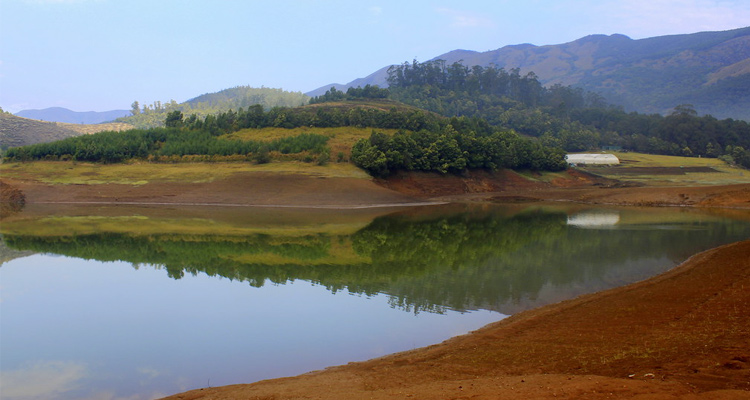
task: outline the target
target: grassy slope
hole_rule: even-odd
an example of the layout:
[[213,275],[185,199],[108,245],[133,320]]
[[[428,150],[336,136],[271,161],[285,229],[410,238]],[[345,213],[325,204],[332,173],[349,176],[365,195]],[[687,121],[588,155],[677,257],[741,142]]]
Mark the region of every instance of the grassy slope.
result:
[[308,127],[301,127],[292,129],[276,128],[246,129],[230,134],[223,136],[228,139],[253,140],[265,140],[269,141],[285,137],[294,136],[304,133],[318,134],[329,137],[328,145],[331,150],[331,161],[337,161],[339,153],[343,154],[344,160],[349,160],[352,146],[360,139],[369,137],[373,130],[389,134],[393,134],[397,130],[350,127],[322,128]]
[[96,124],[80,124],[62,123],[58,122],[57,125],[64,128],[77,132],[80,134],[91,134],[106,131],[122,131],[136,128],[134,126],[126,123],[116,122]]
[[[0,165],[0,175],[10,178],[36,181],[49,184],[101,184],[110,183],[136,185],[163,182],[207,182],[226,178],[237,173],[257,171],[262,172],[292,173],[331,177],[347,177],[371,179],[366,173],[348,162],[352,147],[358,139],[369,137],[373,129],[352,127],[322,128],[303,127],[291,129],[277,128],[245,129],[222,137],[231,140],[256,140],[271,141],[279,138],[295,136],[304,133],[320,134],[329,137],[330,156],[331,160],[328,164],[321,166],[314,163],[301,162],[302,156],[271,154],[275,158],[274,162],[259,165],[246,162],[193,163],[161,164],[142,162],[109,165],[89,163],[53,162],[12,163]],[[395,130],[377,129],[381,132],[392,134]],[[344,162],[338,162],[340,152]]]
[[119,131],[133,129],[132,125],[121,123],[87,124],[76,124],[48,122],[24,118],[5,113],[0,113],[0,146],[6,146],[10,147],[49,142],[60,140],[70,137],[86,134],[91,134],[103,131]]
[[79,135],[79,133],[70,129],[60,126],[52,122],[47,122],[18,117],[8,113],[0,113],[0,147],[10,147],[27,145],[39,143],[50,142],[70,137]]
[[325,166],[296,162],[276,162],[259,165],[248,163],[188,163],[170,164],[148,163],[120,164],[104,164],[41,161],[29,163],[13,163],[0,165],[0,175],[9,178],[34,181],[49,184],[83,184],[90,185],[110,183],[132,185],[141,185],[149,183],[172,182],[194,183],[214,181],[227,178],[237,173],[257,171],[267,172],[307,174],[313,176],[370,178],[367,174],[348,163],[331,163]]
[[[608,178],[631,181],[642,183],[648,186],[687,186],[726,185],[750,183],[750,171],[739,167],[730,166],[721,160],[714,158],[681,157],[633,153],[614,153],[621,161],[621,165],[612,168],[593,166],[581,168],[586,171]],[[674,168],[674,174],[660,174],[656,175],[640,174],[636,175],[626,172],[631,168]],[[719,172],[691,172],[685,173],[679,169],[683,167],[709,167]]]

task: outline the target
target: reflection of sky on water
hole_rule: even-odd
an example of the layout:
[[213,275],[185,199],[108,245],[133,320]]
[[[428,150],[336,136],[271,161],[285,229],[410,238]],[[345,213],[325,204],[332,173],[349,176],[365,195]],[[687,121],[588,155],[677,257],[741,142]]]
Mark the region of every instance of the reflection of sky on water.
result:
[[9,261],[0,268],[0,278],[3,288],[0,304],[0,349],[3,399],[64,399],[68,398],[147,399],[205,386],[217,386],[296,374],[356,360],[362,360],[438,342],[502,318],[500,314],[484,311],[463,314],[449,311],[446,315],[423,313],[418,315],[389,307],[387,296],[362,296],[340,291],[336,294],[304,281],[253,288],[246,283],[202,275],[187,275],[181,280],[169,279],[164,271],[145,266],[137,270],[124,262],[106,263],[71,258],[37,255]]
[[2,370],[0,377],[2,384],[1,392],[4,398],[47,399],[55,397],[75,389],[87,373],[86,366],[80,363],[53,361],[41,361],[33,364],[26,364],[17,369],[11,370]]

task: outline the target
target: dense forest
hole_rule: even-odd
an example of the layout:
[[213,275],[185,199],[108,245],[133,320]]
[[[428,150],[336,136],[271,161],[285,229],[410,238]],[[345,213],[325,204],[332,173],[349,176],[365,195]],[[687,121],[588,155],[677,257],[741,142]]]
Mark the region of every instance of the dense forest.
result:
[[441,59],[422,63],[414,62],[393,66],[388,70],[389,98],[447,116],[464,116],[484,118],[490,125],[514,130],[524,135],[539,138],[543,144],[573,152],[613,147],[639,152],[670,155],[721,157],[750,168],[750,124],[744,121],[728,119],[719,120],[711,116],[699,116],[690,104],[675,105],[674,111],[670,115],[626,113],[619,107],[606,104],[602,97],[582,89],[563,85],[542,86],[534,73],[520,75],[519,70],[476,66],[468,67],[460,63],[446,64]]
[[360,139],[352,148],[352,161],[358,166],[364,169],[374,176],[386,176],[395,171],[404,170],[436,171],[443,173],[457,173],[466,169],[496,169],[500,168],[525,169],[540,171],[558,171],[566,168],[565,153],[561,148],[547,147],[536,141],[522,138],[514,132],[493,130],[488,134],[483,134],[471,129],[460,129],[471,124],[462,124],[460,120],[454,119],[460,131],[451,124],[441,131],[398,132],[391,136],[375,132],[367,139]]

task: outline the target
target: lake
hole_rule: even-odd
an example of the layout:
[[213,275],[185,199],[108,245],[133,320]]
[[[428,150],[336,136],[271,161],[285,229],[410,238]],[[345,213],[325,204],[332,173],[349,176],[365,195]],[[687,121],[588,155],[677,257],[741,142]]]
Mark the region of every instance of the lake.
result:
[[476,329],[520,311],[645,279],[670,269],[696,252],[750,237],[750,214],[743,211],[703,211],[687,209],[604,208],[536,204],[528,205],[449,205],[398,209],[320,210],[231,207],[179,207],[55,206],[33,205],[2,220],[0,255],[0,373],[3,399],[150,399],[196,388],[242,383],[297,374],[429,345]]

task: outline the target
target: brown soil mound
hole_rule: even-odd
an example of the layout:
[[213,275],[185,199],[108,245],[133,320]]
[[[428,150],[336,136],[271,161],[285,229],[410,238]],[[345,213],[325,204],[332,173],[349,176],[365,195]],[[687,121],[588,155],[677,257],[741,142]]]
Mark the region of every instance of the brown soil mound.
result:
[[0,181],[0,219],[21,210],[25,204],[26,200],[25,194],[18,188],[2,181]]
[[733,244],[699,254],[668,273],[640,283],[521,313],[472,333],[426,348],[295,377],[260,382],[255,384],[202,389],[172,396],[168,399],[384,399],[389,398],[442,399],[603,399],[618,398],[657,399],[749,399],[750,393],[750,241]]

